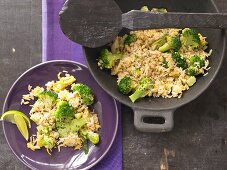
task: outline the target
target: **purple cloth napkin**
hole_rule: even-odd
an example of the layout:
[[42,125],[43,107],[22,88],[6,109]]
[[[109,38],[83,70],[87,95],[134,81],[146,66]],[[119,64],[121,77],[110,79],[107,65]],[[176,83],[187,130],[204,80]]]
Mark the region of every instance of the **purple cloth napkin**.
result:
[[[61,8],[64,3],[64,0],[42,0],[42,31],[43,35],[42,38],[43,48],[42,61],[57,60],[59,59],[72,60],[85,64],[85,60],[84,60],[82,52],[82,47],[66,38],[62,32],[59,25],[59,19],[58,14]],[[120,106],[118,103],[119,117],[119,122],[118,131],[114,142],[111,148],[105,157],[96,165],[91,169],[96,170],[122,170],[122,142],[121,119]]]

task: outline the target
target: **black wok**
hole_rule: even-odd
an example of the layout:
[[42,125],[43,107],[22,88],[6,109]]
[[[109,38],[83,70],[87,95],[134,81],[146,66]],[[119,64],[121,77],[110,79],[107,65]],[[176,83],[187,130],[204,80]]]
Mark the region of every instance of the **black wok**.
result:
[[[87,63],[90,70],[96,81],[100,84],[103,89],[120,102],[130,107],[134,110],[134,123],[136,128],[141,131],[148,132],[163,132],[170,131],[173,127],[174,123],[173,118],[174,111],[178,108],[190,102],[196,98],[207,89],[214,79],[218,72],[222,62],[224,56],[225,40],[225,31],[218,29],[198,29],[204,36],[206,36],[209,43],[209,49],[213,49],[213,53],[209,60],[211,68],[208,75],[199,77],[196,84],[189,89],[188,91],[184,92],[182,98],[179,99],[177,98],[166,99],[162,98],[145,98],[133,103],[129,100],[128,96],[122,94],[117,90],[117,86],[116,77],[110,75],[110,72],[101,70],[97,67],[97,59],[99,55],[100,51],[103,47],[97,48],[84,48],[84,52]],[[212,13],[218,12],[216,7],[212,0],[207,0],[205,4],[203,0],[192,0],[190,1],[174,0],[115,0],[123,12],[129,11],[133,9],[138,9],[142,6],[147,5],[151,8],[152,7],[163,7],[172,12],[214,12]],[[144,117],[163,117],[165,120],[163,124],[150,124],[143,121]],[[122,35],[129,32],[129,30],[122,30],[120,34]]]

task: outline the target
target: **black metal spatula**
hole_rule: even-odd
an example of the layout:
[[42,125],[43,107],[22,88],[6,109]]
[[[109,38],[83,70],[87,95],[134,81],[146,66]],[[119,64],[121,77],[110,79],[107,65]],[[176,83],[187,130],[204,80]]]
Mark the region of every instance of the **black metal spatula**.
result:
[[133,30],[147,29],[160,28],[181,28],[190,27],[213,28],[227,28],[227,14],[211,13],[159,13],[145,12],[137,10],[133,10],[123,14],[118,6],[114,0],[67,0],[64,5],[60,13],[60,25],[63,32],[69,39],[84,46],[93,48],[101,46],[106,44],[112,41],[118,34],[122,28],[127,28]]

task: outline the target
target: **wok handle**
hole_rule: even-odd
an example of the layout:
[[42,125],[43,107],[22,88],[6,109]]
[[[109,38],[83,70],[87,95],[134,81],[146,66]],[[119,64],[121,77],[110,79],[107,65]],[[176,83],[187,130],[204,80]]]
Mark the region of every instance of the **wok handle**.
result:
[[122,14],[122,26],[129,29],[133,30],[162,28],[185,28],[189,27],[202,28],[218,28],[220,29],[227,28],[227,13],[173,13],[175,12],[167,13],[159,13],[145,12],[136,10],[132,10],[127,13]]
[[[146,110],[138,109],[134,108],[134,124],[137,130],[144,132],[156,132],[154,133],[166,132],[171,131],[174,125],[174,121],[173,118],[175,109],[173,110],[164,110],[160,111]],[[164,123],[162,124],[157,124],[145,123],[143,119],[146,117],[150,118],[153,117],[161,117],[165,119]]]

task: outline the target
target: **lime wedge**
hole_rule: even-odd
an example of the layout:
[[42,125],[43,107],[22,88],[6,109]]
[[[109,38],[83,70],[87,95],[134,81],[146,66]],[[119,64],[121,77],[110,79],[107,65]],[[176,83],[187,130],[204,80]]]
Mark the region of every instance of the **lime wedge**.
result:
[[20,115],[23,119],[24,117],[24,119],[26,123],[29,127],[30,129],[31,127],[31,123],[29,118],[23,113],[19,111],[15,110],[10,110],[6,112],[2,115],[0,120],[6,121],[16,124],[14,116],[16,115]]
[[28,141],[28,137],[29,137],[27,125],[25,121],[24,117],[18,114],[14,114],[14,120],[16,124],[18,129],[19,129],[20,132],[27,141]]

